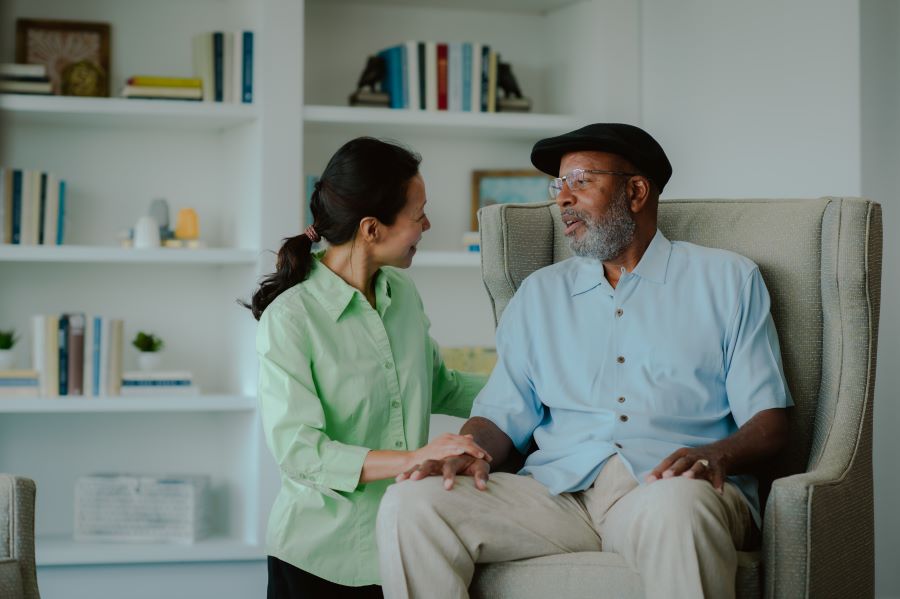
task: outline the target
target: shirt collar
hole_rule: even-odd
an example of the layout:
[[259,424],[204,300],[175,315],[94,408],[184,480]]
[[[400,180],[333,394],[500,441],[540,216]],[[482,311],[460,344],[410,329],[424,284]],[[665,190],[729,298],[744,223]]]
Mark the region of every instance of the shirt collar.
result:
[[[665,283],[668,264],[671,253],[672,244],[658,229],[650,244],[631,274],[656,283]],[[575,270],[572,291],[573,296],[582,294],[598,286],[607,287],[611,293],[613,289],[606,280],[602,263],[596,259],[588,258],[576,258],[578,264]]]
[[[340,318],[351,304],[357,295],[361,301],[366,301],[362,293],[347,283],[320,261],[325,252],[318,252],[313,255],[314,258],[308,278],[305,282],[308,290],[326,310],[335,322]],[[391,302],[391,287],[384,270],[377,273],[375,286],[377,310],[382,317]]]

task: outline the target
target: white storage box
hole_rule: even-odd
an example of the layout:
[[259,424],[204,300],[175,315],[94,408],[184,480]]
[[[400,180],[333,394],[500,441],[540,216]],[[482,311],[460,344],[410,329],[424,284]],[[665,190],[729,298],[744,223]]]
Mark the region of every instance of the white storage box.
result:
[[74,537],[77,541],[159,542],[192,543],[208,534],[209,524],[209,476],[185,476],[161,477],[119,474],[97,474],[79,477],[75,487],[75,514]]

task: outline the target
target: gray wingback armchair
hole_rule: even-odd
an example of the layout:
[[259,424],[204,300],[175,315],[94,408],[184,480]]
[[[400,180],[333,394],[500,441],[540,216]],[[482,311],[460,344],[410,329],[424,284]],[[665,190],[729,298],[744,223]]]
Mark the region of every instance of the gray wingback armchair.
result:
[[4,599],[39,599],[35,565],[34,527],[35,499],[35,483],[29,479],[0,473],[0,596]]
[[[791,444],[761,477],[772,485],[765,506],[760,550],[740,553],[736,585],[739,598],[872,597],[874,572],[872,450],[872,415],[879,313],[882,246],[881,205],[860,199],[824,198],[815,200],[663,201],[659,211],[659,228],[670,239],[733,250],[757,262],[770,291],[773,317],[779,334],[787,379],[796,405],[791,412]],[[617,555],[603,551],[552,556],[479,567],[470,591],[474,598],[642,598],[642,578]],[[523,279],[537,269],[569,257],[557,209],[553,204],[495,205],[480,211],[483,277],[497,320]]]

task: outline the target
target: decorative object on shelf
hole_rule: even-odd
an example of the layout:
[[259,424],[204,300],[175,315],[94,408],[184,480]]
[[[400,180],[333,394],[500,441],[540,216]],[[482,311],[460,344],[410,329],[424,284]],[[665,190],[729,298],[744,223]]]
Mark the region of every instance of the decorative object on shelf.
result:
[[157,222],[153,217],[145,215],[139,218],[134,228],[133,241],[133,247],[137,249],[144,249],[157,248],[161,245],[159,226]]
[[0,370],[11,370],[15,364],[15,355],[13,349],[18,339],[13,328],[12,330],[0,330]]
[[464,250],[467,252],[476,253],[480,253],[480,232],[476,230],[464,233],[462,238]]
[[110,25],[106,23],[26,19],[18,19],[16,30],[16,63],[45,64],[54,94],[103,97],[109,97],[110,51]]
[[509,112],[527,112],[531,110],[531,100],[523,96],[509,63],[497,63],[497,80],[498,88],[503,91],[503,97],[498,97],[496,101],[498,111]]
[[497,359],[496,349],[492,347],[476,346],[462,346],[464,347],[441,348],[441,354],[446,366],[451,369],[466,372],[470,372],[482,374],[490,374],[495,366]]
[[139,370],[147,372],[158,369],[161,363],[161,351],[164,347],[164,343],[162,339],[151,333],[146,333],[140,330],[133,340],[132,345],[139,350],[138,359]]
[[195,210],[190,208],[183,208],[178,211],[176,221],[176,225],[174,233],[175,238],[184,242],[190,242],[199,240],[200,233],[198,216]]
[[367,106],[390,107],[390,96],[387,92],[377,90],[376,87],[382,87],[386,74],[386,62],[382,56],[369,56],[365,67],[359,78],[356,91],[349,96],[349,104],[353,106]]
[[96,474],[78,477],[75,486],[75,516],[74,537],[75,541],[103,542],[164,542],[193,543],[209,534],[211,516],[209,512],[210,478],[204,475],[155,476],[128,474]]
[[157,223],[159,227],[159,234],[162,241],[170,239],[174,237],[174,233],[169,227],[170,223],[169,214],[169,206],[167,200],[163,198],[156,198],[151,201],[148,211],[148,215],[152,217]]
[[472,191],[471,224],[472,231],[478,229],[477,213],[480,208],[495,204],[544,202],[549,201],[547,192],[549,181],[548,176],[535,170],[477,170],[472,172]]

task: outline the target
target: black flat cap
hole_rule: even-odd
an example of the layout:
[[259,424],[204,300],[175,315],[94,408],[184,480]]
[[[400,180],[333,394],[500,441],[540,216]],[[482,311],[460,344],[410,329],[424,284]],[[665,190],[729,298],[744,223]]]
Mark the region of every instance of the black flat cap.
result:
[[624,157],[646,176],[654,182],[661,192],[672,174],[672,167],[662,148],[651,135],[638,127],[626,124],[608,123],[599,123],[590,125],[562,135],[537,141],[532,150],[531,157],[532,164],[541,171],[555,177],[559,174],[560,161],[565,154],[577,151],[596,151],[613,153]]

